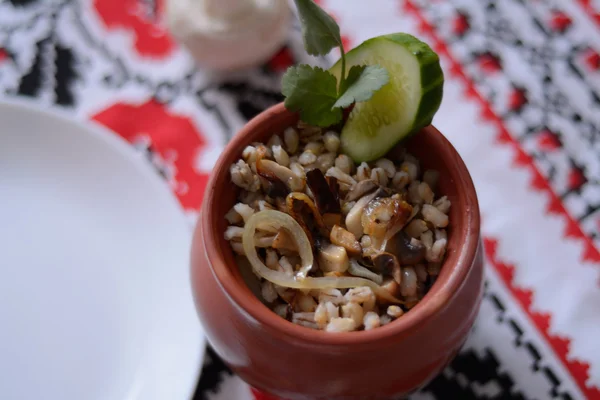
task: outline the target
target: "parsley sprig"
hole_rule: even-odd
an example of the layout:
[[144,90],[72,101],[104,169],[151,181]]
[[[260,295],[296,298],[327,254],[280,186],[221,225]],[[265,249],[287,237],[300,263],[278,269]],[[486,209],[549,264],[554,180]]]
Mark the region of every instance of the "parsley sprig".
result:
[[354,103],[370,99],[374,93],[389,82],[389,76],[386,70],[379,65],[361,66],[352,66],[346,76],[346,59],[340,33],[340,28],[332,17],[311,0],[294,0],[297,7],[302,29],[302,34],[305,48],[308,54],[315,56],[326,55],[334,48],[339,47],[341,55],[341,75],[339,80],[330,72],[321,68],[303,64],[290,67],[283,76],[282,85],[282,92],[285,97],[285,107],[293,112],[300,111],[300,118],[308,124],[325,127],[339,123],[343,116],[342,110]]

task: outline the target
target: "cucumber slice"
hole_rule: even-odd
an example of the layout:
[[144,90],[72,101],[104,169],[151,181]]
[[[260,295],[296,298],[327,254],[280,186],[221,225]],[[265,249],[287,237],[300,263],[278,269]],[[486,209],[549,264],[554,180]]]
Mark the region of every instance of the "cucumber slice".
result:
[[[357,102],[342,130],[341,137],[342,151],[358,162],[375,160],[383,156],[397,143],[423,127],[429,125],[442,100],[444,79],[438,56],[427,44],[408,34],[398,33],[371,38],[346,54],[347,71],[354,65],[379,65],[386,68],[390,76],[390,82],[374,94],[367,102]],[[339,80],[341,73],[341,59],[330,70]]]

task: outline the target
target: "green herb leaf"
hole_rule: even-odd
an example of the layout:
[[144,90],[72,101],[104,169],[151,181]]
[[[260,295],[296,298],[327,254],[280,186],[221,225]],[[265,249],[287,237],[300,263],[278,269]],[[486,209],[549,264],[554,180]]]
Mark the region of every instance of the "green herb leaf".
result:
[[365,69],[367,65],[355,65],[350,68],[348,75],[340,84],[340,88],[339,93],[340,95],[344,94],[353,83],[356,82]]
[[389,82],[389,76],[386,70],[382,67],[378,65],[370,66],[353,66],[349,71],[348,77],[342,83],[340,89],[341,95],[338,100],[334,103],[334,107],[347,107],[353,103],[370,99],[374,93]]
[[299,65],[288,68],[282,79],[282,92],[285,97],[285,107],[292,111],[300,111],[300,116],[303,121],[309,124],[325,127],[338,123],[342,118],[342,109],[333,107],[337,99],[337,82],[335,76],[329,72],[317,67],[312,67],[308,65]]
[[294,0],[297,7],[301,25],[304,44],[307,53],[314,56],[327,54],[334,48],[339,46],[341,54],[341,76],[338,89],[338,83],[334,75],[320,68],[315,68],[305,65],[290,67],[284,75],[282,83],[282,92],[286,98],[285,107],[292,111],[299,111],[301,119],[308,124],[326,127],[340,122],[342,118],[342,108],[346,107],[357,101],[365,101],[372,97],[373,93],[389,82],[389,77],[385,69],[379,66],[355,66],[351,68],[347,77],[345,73],[346,60],[340,33],[340,29],[335,20],[324,11],[312,0]]
[[340,29],[335,20],[311,0],[294,0],[298,10],[301,26],[303,39],[306,51],[311,55],[315,56],[328,54],[334,47],[342,47],[342,42],[340,34]]

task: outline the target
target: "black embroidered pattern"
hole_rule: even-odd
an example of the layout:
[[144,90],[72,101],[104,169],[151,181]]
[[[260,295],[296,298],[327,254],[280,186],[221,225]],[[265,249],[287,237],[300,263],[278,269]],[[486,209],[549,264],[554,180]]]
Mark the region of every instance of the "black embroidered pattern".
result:
[[[600,155],[600,121],[596,117],[600,112],[600,88],[597,78],[600,56],[592,38],[576,35],[569,16],[560,7],[562,2],[552,1],[536,3],[524,0],[506,0],[501,8],[496,0],[486,0],[471,3],[477,8],[469,10],[453,4],[461,1],[449,2],[448,7],[437,7],[427,1],[417,0],[419,7],[435,25],[455,54],[460,55],[459,60],[481,93],[489,99],[494,109],[530,156],[574,218],[578,220],[586,234],[600,247],[600,201],[597,194],[600,190],[600,157],[590,157],[581,149],[591,149]],[[521,60],[519,74],[514,73],[516,67],[502,68],[504,58]],[[482,63],[481,54],[492,53],[498,65],[498,69],[489,68],[489,63]],[[583,115],[578,99],[584,99],[588,113]],[[517,21],[510,12],[528,16]],[[540,87],[543,96],[532,97],[530,93],[538,93]],[[527,25],[527,34],[523,34],[520,25]],[[455,21],[469,21],[467,26],[463,23],[457,25]],[[448,31],[448,26],[455,26],[458,30]]]

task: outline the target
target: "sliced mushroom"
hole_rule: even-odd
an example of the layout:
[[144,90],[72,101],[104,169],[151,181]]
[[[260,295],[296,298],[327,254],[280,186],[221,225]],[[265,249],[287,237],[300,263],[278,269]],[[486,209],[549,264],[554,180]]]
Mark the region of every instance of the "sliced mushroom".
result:
[[257,233],[254,239],[255,243],[255,246],[261,248],[265,248],[272,247],[274,240],[275,236],[271,233],[267,232],[257,232]]
[[302,293],[298,295],[296,303],[296,306],[299,312],[313,312],[316,310],[317,304],[312,296],[304,294],[302,294]]
[[289,193],[289,189],[281,179],[275,175],[272,171],[266,170],[263,166],[264,162],[260,161],[256,161],[256,171],[261,179],[261,184],[264,189],[266,194],[272,197],[281,197],[285,196]]
[[340,225],[342,221],[342,216],[341,214],[333,213],[328,213],[323,215],[323,220],[325,227],[329,230],[330,230],[336,225]]
[[355,259],[351,259],[349,264],[348,273],[354,276],[356,276],[371,280],[378,284],[382,284],[383,280],[383,276],[379,275],[362,265]]
[[[400,285],[393,279],[385,279],[381,285],[381,287],[392,295],[392,296],[397,297],[400,293]],[[380,304],[384,304],[388,303],[387,299],[382,298],[381,296],[377,296],[377,299]]]
[[328,244],[321,247],[318,251],[318,260],[321,270],[325,272],[344,272],[348,270],[349,265],[349,261],[347,253],[344,247],[332,244]]
[[274,202],[277,210],[282,211],[280,212],[288,213],[288,209],[287,204],[285,198],[280,197],[276,197]]
[[371,192],[378,188],[378,184],[374,180],[368,179],[359,182],[352,186],[346,197],[346,201],[354,201]]
[[373,258],[373,262],[375,269],[386,276],[391,276],[396,283],[400,284],[402,277],[402,272],[400,264],[396,256],[392,254],[388,253],[380,253]]
[[[264,160],[269,149],[264,146],[260,146],[253,151],[253,156],[254,162],[253,166],[255,171],[259,177],[262,186],[267,195],[274,197],[281,197],[285,196],[289,193],[289,189],[280,175],[282,171],[279,171],[279,175],[275,173],[275,169],[266,161],[273,162],[269,160]],[[276,162],[275,165],[279,166]]]
[[330,240],[333,244],[344,247],[348,253],[355,255],[359,255],[363,252],[360,244],[352,233],[341,227],[339,225],[335,225],[332,229],[330,235]]
[[362,217],[364,210],[367,205],[372,200],[376,197],[378,192],[374,192],[374,193],[364,196],[359,200],[356,203],[348,213],[345,220],[347,230],[351,232],[357,238],[361,237],[363,234]]
[[396,256],[402,265],[409,264],[407,265],[412,265],[420,263],[425,259],[426,249],[424,245],[418,240],[410,237],[403,231],[399,231],[392,239],[387,242],[386,251],[396,255]]
[[[326,177],[330,190],[333,195],[338,206],[340,205],[340,187],[338,183],[338,181],[336,177],[330,176],[331,177]],[[341,206],[340,208],[340,213],[341,211]]]
[[[311,232],[310,222],[314,223],[314,228],[318,229],[321,234],[325,237],[329,237],[329,232],[324,223],[322,216],[313,201],[306,194],[298,192],[291,192],[286,198],[286,202],[289,213],[302,227],[310,241],[314,244],[313,236]],[[307,207],[313,220],[311,221],[307,220],[303,214]]]
[[406,223],[412,212],[412,206],[398,198],[391,198],[387,197],[383,198],[379,197],[372,200],[367,204],[361,217],[361,221],[364,233],[376,238],[381,239],[385,238],[393,230],[399,230]]
[[398,208],[398,202],[390,198],[377,198],[370,201],[365,208],[361,217],[361,221],[364,233],[376,238],[380,238],[384,236],[387,229],[397,213]]
[[260,158],[256,161],[257,172],[258,174],[271,182],[276,178],[287,185],[288,191],[301,191],[304,187],[304,181],[295,174],[288,168],[278,164],[271,160],[267,160]]
[[378,190],[378,194],[377,197],[388,197],[401,198],[400,194],[396,193],[391,189],[387,187],[381,186],[379,186],[377,192]]
[[295,290],[280,286],[276,285],[274,285],[275,290],[278,294],[281,299],[287,303],[292,306],[292,310],[294,308],[296,295],[298,292]]
[[296,242],[292,239],[287,231],[281,228],[277,233],[273,241],[272,246],[275,249],[284,249],[294,251],[299,251]]
[[392,277],[394,281],[400,285],[402,282],[402,270],[400,267],[399,263],[397,263],[392,270]]
[[341,213],[339,201],[336,197],[335,193],[332,192],[330,186],[322,172],[316,168],[306,172],[307,183],[312,193],[321,214],[330,213]]

